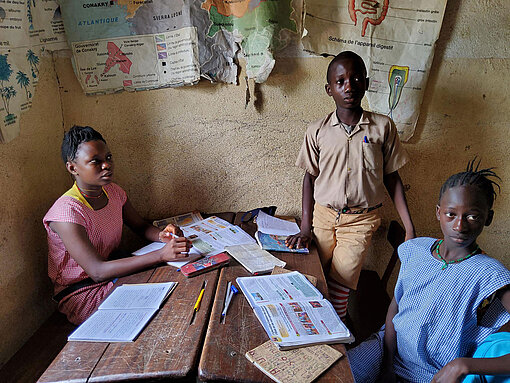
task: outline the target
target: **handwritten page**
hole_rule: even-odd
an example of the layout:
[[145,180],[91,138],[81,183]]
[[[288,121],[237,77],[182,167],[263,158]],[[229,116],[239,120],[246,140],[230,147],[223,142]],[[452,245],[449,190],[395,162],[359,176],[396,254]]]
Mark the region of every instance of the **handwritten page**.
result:
[[275,266],[285,267],[286,263],[280,260],[267,251],[261,249],[255,242],[254,244],[229,246],[225,247],[225,250],[252,274],[264,273],[272,271]]
[[300,230],[297,224],[293,222],[277,218],[260,211],[257,216],[256,220],[257,226],[259,231],[266,234],[270,234],[286,236],[295,234],[299,232]]
[[163,302],[175,288],[177,284],[176,282],[168,282],[164,283],[126,284],[116,288],[104,301],[93,314],[74,331],[68,338],[69,341],[121,342],[133,341],[149,321],[159,309]]
[[68,341],[84,341],[107,342],[121,342],[133,340],[136,336],[143,328],[150,319],[159,309],[154,309],[150,310],[98,310],[70,335]]
[[[183,261],[171,261],[166,263],[169,265],[178,268],[180,268],[188,263],[197,259],[197,256],[200,256],[202,253],[197,250],[199,249],[192,247],[189,252],[190,257]],[[141,248],[132,253],[133,255],[138,256],[146,254],[153,251],[158,250],[165,246],[165,243],[161,242],[153,242]]]
[[176,286],[176,282],[169,282],[167,283],[126,284],[116,287],[112,294],[99,306],[99,309],[136,309],[159,308],[163,301]]
[[249,351],[245,354],[246,358],[268,376],[277,382],[284,383],[310,383],[326,370],[344,354],[327,345],[319,345],[306,347],[285,351],[280,351],[272,341],[268,341],[254,349]]

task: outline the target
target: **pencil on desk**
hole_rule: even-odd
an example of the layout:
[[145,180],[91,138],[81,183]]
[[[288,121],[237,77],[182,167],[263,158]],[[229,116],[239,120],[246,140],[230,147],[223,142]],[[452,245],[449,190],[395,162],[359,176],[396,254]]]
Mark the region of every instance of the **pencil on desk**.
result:
[[204,293],[206,285],[206,280],[204,280],[198,297],[196,301],[193,309],[193,313],[190,321],[190,325],[192,324],[195,318],[197,312],[199,311],[201,303]]

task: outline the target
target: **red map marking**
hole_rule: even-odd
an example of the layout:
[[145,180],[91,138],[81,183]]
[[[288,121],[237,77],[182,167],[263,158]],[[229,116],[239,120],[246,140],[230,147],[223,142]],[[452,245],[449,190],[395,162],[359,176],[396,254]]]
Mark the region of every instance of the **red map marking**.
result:
[[107,45],[108,54],[108,58],[106,61],[106,65],[103,73],[107,73],[111,68],[118,64],[120,70],[124,73],[129,74],[132,63],[120,49],[116,44],[112,42],[108,42]]
[[370,17],[364,17],[362,24],[362,32],[361,34],[364,38],[368,23],[375,25],[379,25],[385,18],[388,10],[389,4],[389,0],[378,1],[374,0],[349,0],[348,7],[350,16],[352,21],[357,25],[357,17],[356,12],[359,12],[364,15],[373,15]]

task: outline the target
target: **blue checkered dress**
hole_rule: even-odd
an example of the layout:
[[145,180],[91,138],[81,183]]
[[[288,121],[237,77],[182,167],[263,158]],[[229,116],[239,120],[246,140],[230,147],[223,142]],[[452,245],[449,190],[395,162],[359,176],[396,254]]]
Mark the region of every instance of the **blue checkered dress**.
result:
[[[446,364],[457,357],[471,356],[480,343],[489,335],[495,332],[504,324],[510,320],[510,316],[498,299],[493,301],[481,320],[477,325],[477,309],[482,301],[504,286],[510,284],[510,271],[498,261],[484,254],[479,254],[443,269],[444,263],[432,256],[431,249],[437,239],[423,237],[408,241],[401,245],[398,252],[401,262],[401,267],[395,290],[395,297],[399,310],[393,321],[397,336],[397,353],[394,366],[395,372],[402,380],[412,382],[430,382],[433,376]],[[378,374],[381,362],[384,330],[383,330],[348,353],[356,383],[374,382]]]

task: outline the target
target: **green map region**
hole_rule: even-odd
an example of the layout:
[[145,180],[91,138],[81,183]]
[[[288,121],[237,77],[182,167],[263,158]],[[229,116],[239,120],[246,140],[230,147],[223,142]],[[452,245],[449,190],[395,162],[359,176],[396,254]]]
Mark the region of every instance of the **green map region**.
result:
[[241,45],[249,67],[258,67],[265,61],[268,51],[275,52],[284,48],[289,43],[281,31],[286,30],[297,34],[297,24],[290,16],[294,10],[291,4],[293,0],[261,0],[257,1],[249,0],[240,1],[234,6],[226,4],[224,0],[206,0],[201,7],[208,10],[212,24],[208,32],[208,36],[213,36],[222,29],[232,32],[237,31],[243,38]]

